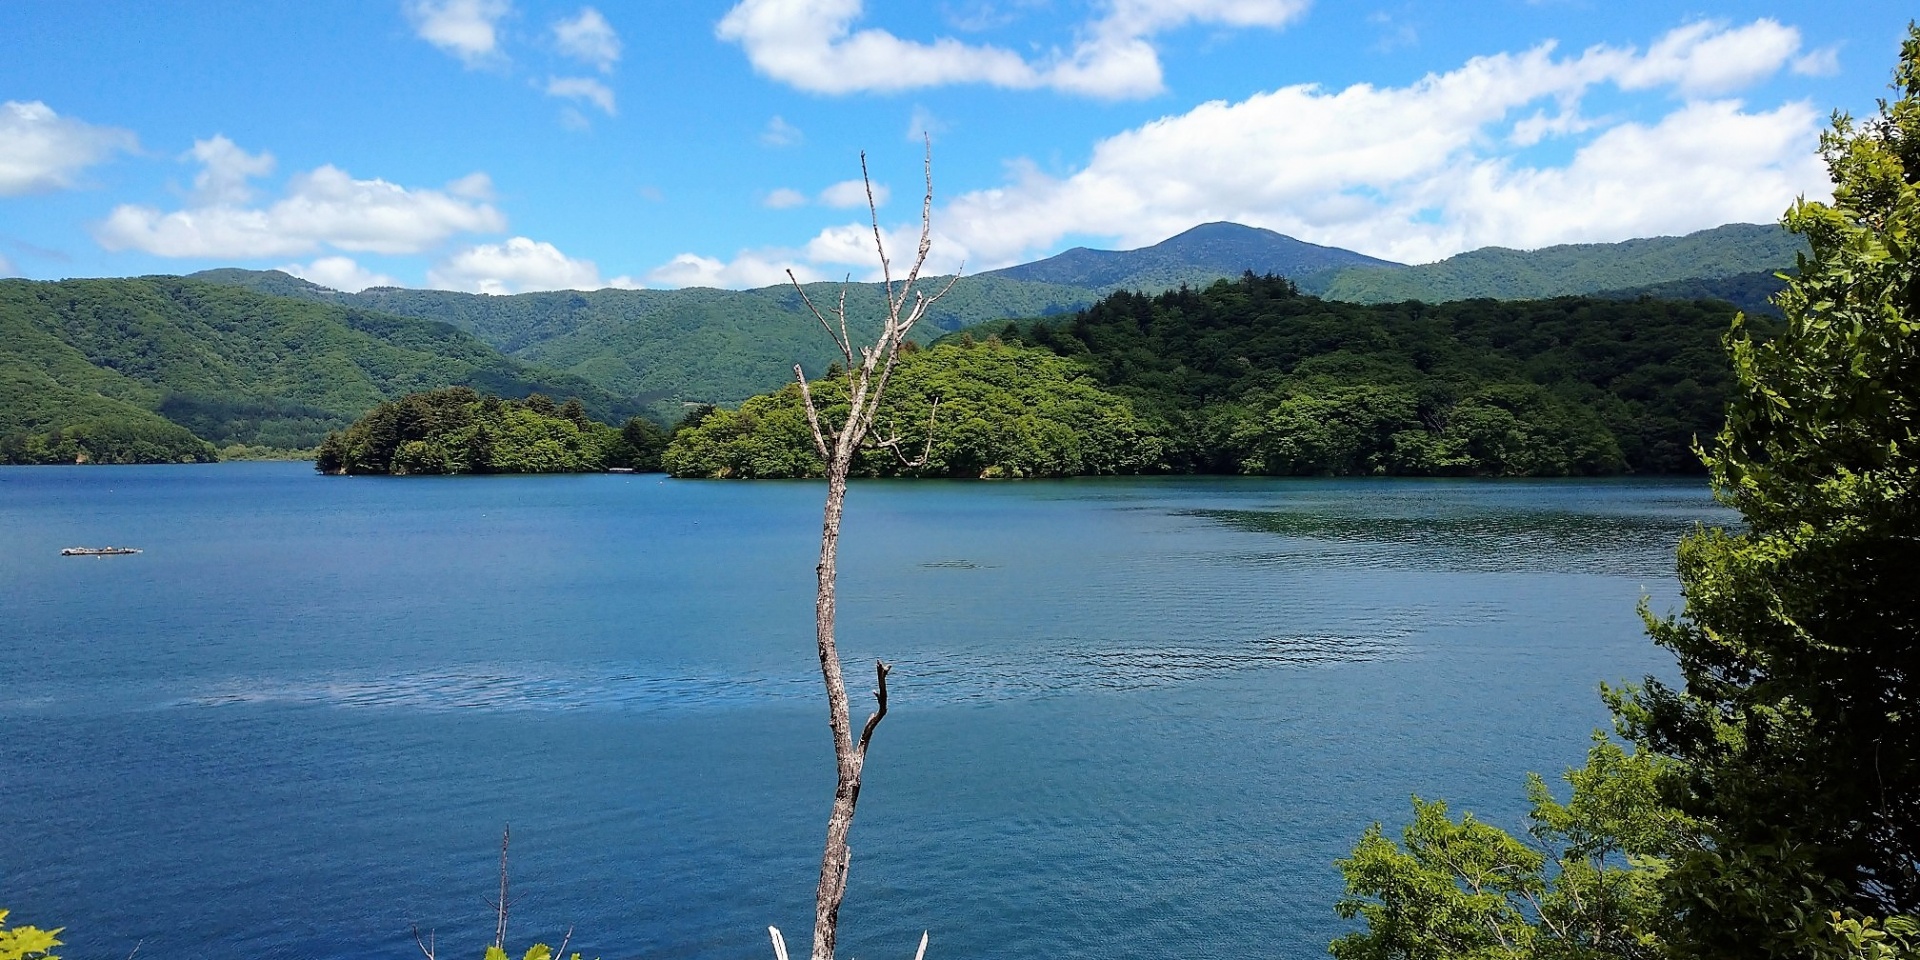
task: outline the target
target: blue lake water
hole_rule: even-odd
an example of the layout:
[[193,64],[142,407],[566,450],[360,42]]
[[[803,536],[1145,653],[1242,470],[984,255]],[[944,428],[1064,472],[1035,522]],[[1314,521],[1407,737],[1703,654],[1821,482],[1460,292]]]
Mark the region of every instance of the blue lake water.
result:
[[[832,780],[831,749],[812,645],[812,584],[822,487],[811,483],[680,482],[649,476],[415,479],[319,478],[303,463],[153,468],[0,468],[0,901],[16,922],[65,927],[69,958],[325,958],[418,956],[408,929],[433,930],[445,957],[476,957],[491,936],[500,829],[512,823],[510,942],[556,941],[570,926],[585,957],[771,957],[764,928],[779,925],[803,954]],[[857,483],[850,497],[842,566],[842,645],[864,717],[874,656],[894,663],[892,712],[877,733],[859,813],[840,955],[904,960],[927,929],[930,959],[1109,956],[1318,958],[1338,932],[1339,858],[1371,821],[1401,822],[1416,792],[1518,826],[1525,773],[1574,765],[1605,715],[1595,685],[1665,671],[1671,661],[1643,637],[1634,605],[1674,606],[1673,545],[1694,525],[1732,523],[1700,482],[1328,481],[1166,478],[1039,483]],[[144,547],[139,557],[60,558],[61,547],[110,544]]]

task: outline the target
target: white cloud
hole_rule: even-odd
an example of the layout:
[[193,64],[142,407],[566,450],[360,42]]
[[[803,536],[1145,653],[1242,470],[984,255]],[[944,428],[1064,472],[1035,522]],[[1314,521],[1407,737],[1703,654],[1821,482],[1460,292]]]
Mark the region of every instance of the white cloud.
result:
[[249,154],[223,135],[217,135],[210,139],[195,141],[193,148],[181,158],[197,160],[203,167],[194,180],[194,201],[201,204],[238,204],[250,201],[254,195],[248,180],[271,173],[276,161],[270,153]]
[[784,147],[797,145],[804,141],[804,132],[776,114],[770,119],[760,135],[760,141],[767,146]]
[[501,244],[481,244],[457,252],[434,266],[427,275],[431,287],[489,294],[506,294],[546,290],[593,290],[605,287],[593,261],[570,258],[553,245],[523,237],[515,237]]
[[550,96],[584,101],[592,104],[608,115],[613,116],[617,114],[615,95],[613,91],[599,80],[585,77],[550,77],[543,90]]
[[622,44],[617,33],[603,16],[594,7],[583,7],[575,17],[555,22],[552,27],[556,45],[562,53],[596,68],[604,73],[611,72],[621,55]]
[[261,170],[266,154],[251,155],[221,138],[200,142],[192,154],[205,165],[196,181],[209,196],[172,213],[141,205],[118,205],[95,231],[96,239],[109,250],[135,249],[167,257],[240,258],[299,255],[325,248],[393,254],[422,252],[459,233],[505,230],[505,217],[481,197],[491,191],[484,173],[463,177],[442,190],[407,188],[379,179],[361,180],[330,164],[290,178],[285,194],[267,207],[248,207],[233,200],[247,191],[245,170]]
[[320,257],[308,264],[291,263],[277,267],[283,272],[335,290],[353,293],[372,287],[391,287],[403,285],[393,277],[366,269],[352,259],[344,256]]
[[863,12],[863,0],[740,0],[722,19],[715,30],[721,39],[740,44],[755,70],[773,79],[815,93],[889,92],[951,84],[976,83],[1012,89],[1046,88],[1105,98],[1145,97],[1163,90],[1160,62],[1150,39],[1164,31],[1190,24],[1278,28],[1304,13],[1309,0],[1103,0],[1100,16],[1082,26],[1071,51],[1054,50],[1033,60],[1009,49],[942,38],[929,42],[906,40],[880,29],[853,29]]
[[806,195],[797,190],[782,187],[774,189],[767,194],[763,201],[764,206],[771,209],[789,209],[807,204],[808,200]]
[[[822,191],[819,200],[824,205],[837,208],[862,208],[868,206],[868,185],[864,180],[854,179],[833,184]],[[875,206],[884,207],[890,197],[890,190],[885,184],[872,184],[872,198]]]
[[1811,51],[1794,60],[1791,67],[1794,73],[1806,76],[1824,77],[1837,75],[1840,71],[1839,48],[1835,46],[1829,46]]
[[820,273],[807,265],[797,256],[787,251],[744,251],[729,262],[693,254],[682,254],[646,274],[647,284],[659,287],[709,287],[746,289],[789,283],[787,272],[790,268],[803,283],[824,279]]
[[473,67],[495,60],[500,56],[498,22],[510,13],[512,8],[509,0],[407,0],[404,9],[418,36]]
[[[1790,66],[1798,51],[1798,35],[1765,20],[1743,27],[1684,25],[1642,51],[1604,46],[1562,56],[1549,43],[1524,52],[1481,57],[1406,86],[1286,87],[1234,102],[1214,101],[1097,142],[1086,165],[1066,175],[1049,175],[1029,163],[1014,164],[1002,185],[959,195],[936,210],[935,269],[989,269],[1045,254],[1069,238],[1101,237],[1122,248],[1151,244],[1204,221],[1231,220],[1405,262],[1425,262],[1489,244],[1527,248],[1560,243],[1613,241],[1739,222],[1772,222],[1797,195],[1822,196],[1827,181],[1816,151],[1821,117],[1802,101],[1754,109],[1735,99],[1701,94],[1759,80]],[[872,269],[872,229],[856,223],[823,230],[801,248],[804,263]],[[1586,116],[1580,108],[1586,92],[1607,84],[1662,110],[1649,122]],[[1752,41],[1758,50],[1735,63],[1706,64],[1703,51],[1727,52],[1729,36]],[[1551,137],[1568,143],[1567,160],[1544,162],[1526,149]],[[918,224],[887,231],[890,250],[911,251]],[[726,278],[734,263],[705,261],[706,275]]]
[[8,278],[16,275],[14,266],[10,260],[3,255],[0,255],[0,278]]
[[11,196],[65,189],[75,186],[78,175],[88,167],[99,164],[116,152],[137,150],[136,138],[130,132],[62,117],[40,101],[8,101],[0,104],[0,196]]
[[1616,78],[1620,86],[1628,91],[1669,85],[1685,96],[1719,95],[1739,90],[1774,74],[1792,62],[1802,45],[1799,31],[1771,19],[1761,19],[1743,27],[1729,28],[1725,21],[1698,21],[1675,29],[1656,42],[1645,55],[1624,66]]

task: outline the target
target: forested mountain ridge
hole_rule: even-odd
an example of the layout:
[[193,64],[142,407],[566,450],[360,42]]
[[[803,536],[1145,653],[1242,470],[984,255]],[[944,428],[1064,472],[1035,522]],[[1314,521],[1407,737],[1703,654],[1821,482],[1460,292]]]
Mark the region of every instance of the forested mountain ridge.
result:
[[[501,296],[403,288],[374,288],[349,294],[314,285],[276,271],[225,270],[198,273],[195,278],[283,295],[448,322],[479,337],[513,358],[574,374],[613,393],[648,405],[659,419],[676,419],[685,403],[734,403],[786,380],[795,362],[817,372],[838,356],[791,285],[739,291],[717,289],[557,291]],[[987,277],[965,277],[931,311],[926,321],[935,328],[953,329],[993,318],[1064,314],[1091,304],[1096,296],[1086,289]],[[849,314],[856,324],[876,324],[883,294],[876,283],[847,284]],[[825,307],[838,300],[841,283],[807,284],[807,294]]]
[[[1066,315],[1120,289],[1156,293],[1252,272],[1292,276],[1305,292],[1323,291],[1329,299],[1389,302],[1410,298],[1435,302],[1482,296],[1509,299],[1569,294],[1718,296],[1724,294],[1751,310],[1764,304],[1773,271],[1791,266],[1799,243],[1775,226],[1731,225],[1682,237],[1559,247],[1527,252],[1489,248],[1426,266],[1404,267],[1349,251],[1305,243],[1274,232],[1228,223],[1210,223],[1138,251],[1072,250],[1053,258],[963,278],[928,316],[929,328],[952,330],[984,321]],[[718,289],[557,291],[502,296],[390,287],[345,294],[279,272],[223,269],[193,277],[266,293],[452,323],[515,359],[566,372],[645,406],[658,420],[675,420],[688,403],[734,403],[786,381],[795,362],[817,372],[835,358],[833,348],[790,285],[739,291]],[[854,283],[846,288],[856,324],[876,318],[881,298],[876,284]],[[819,303],[839,296],[840,284],[824,283],[806,287]]]
[[1631,289],[1682,281],[1702,281],[1790,269],[1806,243],[1777,225],[1730,224],[1677,237],[1640,238],[1617,243],[1561,245],[1526,251],[1495,247],[1480,248],[1435,263],[1406,267],[1357,267],[1297,278],[1302,291],[1329,299],[1372,304],[1413,300],[1432,303],[1471,299],[1533,299]]
[[[629,404],[583,380],[513,360],[448,324],[323,303],[263,295],[234,287],[166,276],[108,280],[0,281],[0,434],[11,445],[7,460],[207,459],[206,443],[305,449],[385,399],[416,390],[459,384],[516,397],[535,392],[580,397],[596,415],[612,420],[627,412]],[[106,453],[127,444],[100,439],[105,425],[146,438],[142,454]],[[68,443],[75,429],[95,437],[97,450]]]
[[1218,279],[1237,277],[1248,271],[1298,278],[1356,267],[1397,268],[1401,265],[1348,250],[1309,243],[1269,230],[1228,222],[1202,224],[1159,243],[1135,250],[1115,251],[1078,247],[1042,260],[986,272],[980,276],[1080,286],[1101,295],[1123,289],[1156,292],[1183,286],[1205,286]]

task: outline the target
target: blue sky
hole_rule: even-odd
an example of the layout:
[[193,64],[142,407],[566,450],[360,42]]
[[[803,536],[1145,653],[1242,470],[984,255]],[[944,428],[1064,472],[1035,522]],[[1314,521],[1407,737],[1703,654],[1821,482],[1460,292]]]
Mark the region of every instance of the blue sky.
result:
[[47,278],[187,272],[222,265],[285,269],[346,290],[378,282],[495,292],[612,286],[747,286],[872,272],[858,155],[867,150],[890,237],[917,229],[922,130],[934,145],[936,267],[985,270],[1083,245],[1124,248],[1149,244],[1202,221],[1230,219],[1391,259],[1420,263],[1489,244],[1522,247],[1680,233],[1733,221],[1772,221],[1796,195],[1824,192],[1814,143],[1833,108],[1864,115],[1885,92],[1909,10],[1888,0],[1641,2],[1637,0],[933,0],[716,0],[685,4],[500,0],[255,1],[239,4],[10,0],[0,10],[0,275]]

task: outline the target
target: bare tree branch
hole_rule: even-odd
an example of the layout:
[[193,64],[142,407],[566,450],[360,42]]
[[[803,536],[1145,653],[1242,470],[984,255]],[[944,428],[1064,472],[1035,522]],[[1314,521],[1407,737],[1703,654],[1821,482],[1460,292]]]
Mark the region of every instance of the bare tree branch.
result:
[[884,661],[876,661],[877,687],[875,693],[877,704],[876,711],[870,716],[865,725],[858,744],[858,751],[863,760],[867,751],[872,735],[880,722],[885,717],[888,707],[888,697],[887,678],[892,668]]
[[802,395],[803,403],[807,418],[819,454],[824,460],[829,454],[829,446],[821,424],[817,409],[811,394],[810,388],[801,366],[796,363],[794,370]]
[[423,942],[418,933],[417,924],[411,927],[413,937],[417,945],[427,960],[435,960],[434,931],[430,930],[427,940]]
[[500,859],[499,896],[497,903],[497,920],[495,946],[504,950],[507,930],[509,901],[508,890],[508,848],[510,837],[510,824],[505,824],[503,828]]
[[844,355],[848,364],[853,364],[852,349],[845,327],[844,286],[842,293],[839,314],[841,321],[841,330],[837,335],[833,326],[814,304],[791,268],[786,271],[789,278],[808,310],[823,327]]
[[[929,138],[925,162],[926,191],[922,204],[922,227],[914,262],[902,280],[896,280],[878,215],[876,194],[864,152],[860,157],[876,252],[880,263],[886,308],[875,340],[859,348],[857,362],[847,329],[845,284],[835,313],[840,332],[788,273],[809,309],[828,331],[846,359],[847,411],[837,429],[823,416],[802,368],[796,365],[795,373],[816,447],[822,458],[827,490],[822,518],[820,559],[816,567],[816,643],[834,743],[837,777],[816,895],[816,913],[811,960],[833,960],[839,910],[844,897],[851,853],[847,842],[860,791],[864,765],[874,732],[888,710],[887,678],[891,668],[882,660],[876,663],[878,705],[855,739],[844,677],[836,642],[838,544],[849,476],[856,456],[865,448],[886,447],[912,469],[924,464],[930,456],[938,401],[930,411],[927,445],[918,461],[909,460],[900,452],[901,436],[878,438],[870,434],[910,333],[932,304],[952,289],[958,274],[931,298],[914,290],[932,247],[931,209],[932,197],[931,150]],[[776,928],[769,928],[777,960],[786,960],[785,942]]]

